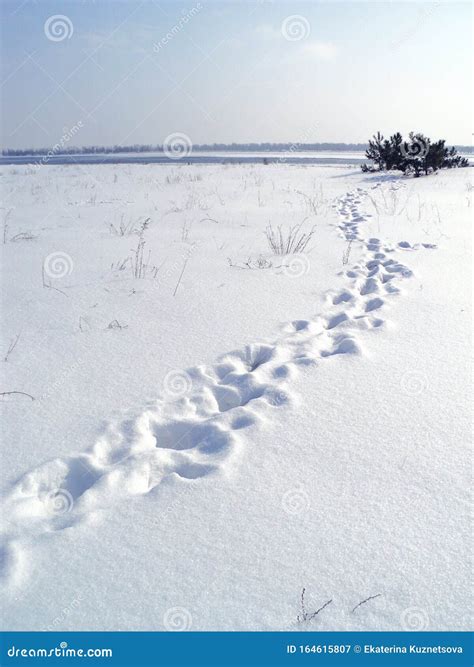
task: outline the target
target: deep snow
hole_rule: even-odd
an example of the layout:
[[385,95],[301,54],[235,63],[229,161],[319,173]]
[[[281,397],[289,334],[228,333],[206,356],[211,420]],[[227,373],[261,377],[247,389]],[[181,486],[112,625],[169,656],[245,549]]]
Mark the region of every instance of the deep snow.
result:
[[[467,629],[470,625],[470,375],[472,171],[468,168],[419,179],[366,175],[346,167],[288,166],[185,166],[160,165],[1,167],[6,241],[2,248],[2,358],[19,333],[19,340],[3,365],[3,390],[28,392],[3,397],[2,535],[3,621],[5,629],[191,629],[195,630],[294,629]],[[308,254],[274,258],[269,252],[264,233],[267,224],[288,226],[303,221],[305,230],[317,225]],[[137,247],[138,234],[116,235],[110,225],[138,227],[146,218],[144,256],[151,266],[145,279],[134,278],[127,259]],[[333,600],[312,621],[297,623],[303,586],[308,613]],[[249,259],[270,262],[271,268],[244,268]]]

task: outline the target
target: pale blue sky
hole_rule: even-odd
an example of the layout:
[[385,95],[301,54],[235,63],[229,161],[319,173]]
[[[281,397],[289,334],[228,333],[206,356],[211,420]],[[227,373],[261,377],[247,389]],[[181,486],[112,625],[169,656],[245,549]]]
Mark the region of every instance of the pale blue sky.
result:
[[[147,143],[159,144],[174,131],[187,134],[193,143],[281,141],[310,142],[363,142],[378,128],[384,132],[418,130],[460,145],[471,143],[472,95],[472,8],[470,3],[443,2],[285,2],[258,0],[245,2],[78,0],[73,1],[3,0],[1,68],[3,117],[2,122],[2,147],[53,146],[73,125],[82,124],[71,143],[75,145]],[[45,23],[54,15],[64,15],[65,39]]]

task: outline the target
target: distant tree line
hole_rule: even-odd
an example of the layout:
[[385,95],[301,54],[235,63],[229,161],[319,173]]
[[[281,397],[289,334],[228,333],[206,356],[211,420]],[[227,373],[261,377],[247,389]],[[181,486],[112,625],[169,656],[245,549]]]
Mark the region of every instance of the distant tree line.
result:
[[[374,161],[379,168],[381,164],[391,164],[392,160],[388,157],[390,152],[386,146],[387,142],[379,133],[368,143],[272,143],[268,142],[262,143],[235,143],[193,144],[193,151],[237,151],[248,152],[252,151],[265,152],[332,151],[353,151],[358,152],[365,151],[368,158]],[[96,145],[78,147],[74,146],[54,147],[54,155],[135,153],[158,152],[164,152],[164,145],[140,144],[122,146],[94,146]],[[16,149],[6,148],[0,153],[4,156],[39,156],[46,155],[53,149],[49,148],[40,148]],[[472,152],[473,148],[469,146],[456,146],[457,150],[465,152]],[[401,135],[397,134],[390,138],[389,146],[394,137],[401,141]]]
[[[193,151],[279,151],[301,151],[334,150],[361,151],[367,149],[367,144],[321,143],[302,144],[296,143],[238,143],[226,144],[222,143],[206,144],[193,144]],[[124,146],[86,146],[80,147],[70,146],[54,150],[54,155],[87,154],[100,154],[158,152],[164,152],[164,145],[138,144]],[[2,150],[2,155],[8,156],[45,155],[52,149],[44,148],[37,149],[8,149]]]
[[[374,150],[372,140],[369,144],[357,143],[271,143],[238,143],[226,144],[222,143],[206,144],[196,144],[192,147],[194,151],[258,151],[262,152],[309,151],[361,151],[378,150],[378,142]],[[81,147],[69,146],[59,148],[55,147],[54,155],[86,154],[142,153],[147,152],[163,152],[164,145],[138,144],[124,146],[85,146]],[[51,148],[40,148],[30,149],[2,149],[2,156],[36,156],[47,155]],[[472,151],[472,147],[459,146],[457,150]],[[376,157],[376,165],[381,164],[377,159],[377,153],[370,152]],[[380,141],[384,139],[379,133]],[[370,155],[366,155],[369,159],[373,159]]]
[[363,164],[361,167],[363,172],[396,170],[412,174],[417,177],[423,173],[426,175],[444,168],[469,167],[469,161],[458,153],[456,147],[447,148],[444,139],[433,141],[421,133],[410,132],[408,139],[404,140],[401,134],[397,132],[388,139],[384,138],[379,131],[370,141],[365,155],[373,164]]

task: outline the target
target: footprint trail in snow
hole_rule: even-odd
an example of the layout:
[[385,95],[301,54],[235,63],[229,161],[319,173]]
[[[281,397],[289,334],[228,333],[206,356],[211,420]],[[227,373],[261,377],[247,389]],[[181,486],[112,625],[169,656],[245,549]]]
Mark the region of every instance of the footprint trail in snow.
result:
[[361,244],[363,249],[362,259],[344,273],[346,287],[328,296],[328,311],[310,320],[296,320],[284,326],[281,334],[274,342],[251,345],[223,356],[211,367],[200,366],[172,376],[171,385],[161,398],[146,405],[141,413],[118,423],[110,423],[103,435],[88,449],[78,454],[50,461],[27,473],[11,489],[2,500],[3,524],[0,549],[0,576],[6,588],[15,588],[26,580],[28,573],[27,553],[41,535],[54,534],[94,517],[98,511],[112,510],[114,505],[133,496],[150,493],[166,478],[173,476],[177,480],[194,480],[230,470],[241,448],[242,432],[257,421],[260,415],[287,403],[291,398],[289,384],[298,367],[317,363],[332,355],[360,353],[359,333],[364,330],[380,327],[384,322],[381,312],[387,301],[400,293],[399,282],[413,274],[407,267],[392,256],[398,250],[413,249],[404,241],[394,248],[385,246],[378,238],[362,238],[363,225],[369,216],[363,213],[363,203],[369,191],[359,188],[336,200],[340,232],[349,244]]

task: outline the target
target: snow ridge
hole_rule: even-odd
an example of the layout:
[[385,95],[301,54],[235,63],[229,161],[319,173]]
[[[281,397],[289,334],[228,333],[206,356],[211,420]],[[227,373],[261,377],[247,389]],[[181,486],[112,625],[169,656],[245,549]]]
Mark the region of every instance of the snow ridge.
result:
[[[241,432],[258,421],[261,408],[275,409],[292,401],[290,382],[298,367],[316,364],[333,355],[362,353],[359,332],[384,325],[381,312],[387,301],[400,293],[399,282],[413,275],[409,268],[389,255],[413,247],[403,242],[395,248],[386,246],[377,238],[364,239],[362,235],[363,224],[369,216],[362,208],[369,191],[359,187],[336,201],[340,233],[348,243],[346,263],[353,243],[362,244],[362,260],[343,273],[347,285],[339,291],[328,295],[328,311],[308,320],[296,320],[284,326],[280,335],[273,342],[248,345],[244,349],[226,354],[210,367],[200,366],[174,374],[164,395],[145,406],[139,414],[109,425],[93,446],[77,455],[53,460],[27,473],[15,484],[2,501],[3,525],[0,550],[0,576],[6,589],[14,589],[25,582],[28,576],[27,554],[37,539],[48,534],[54,534],[87,520],[92,521],[101,513],[132,496],[149,493],[168,478],[190,484],[209,475],[230,473],[241,448]],[[391,188],[404,187],[400,182],[393,182]]]

